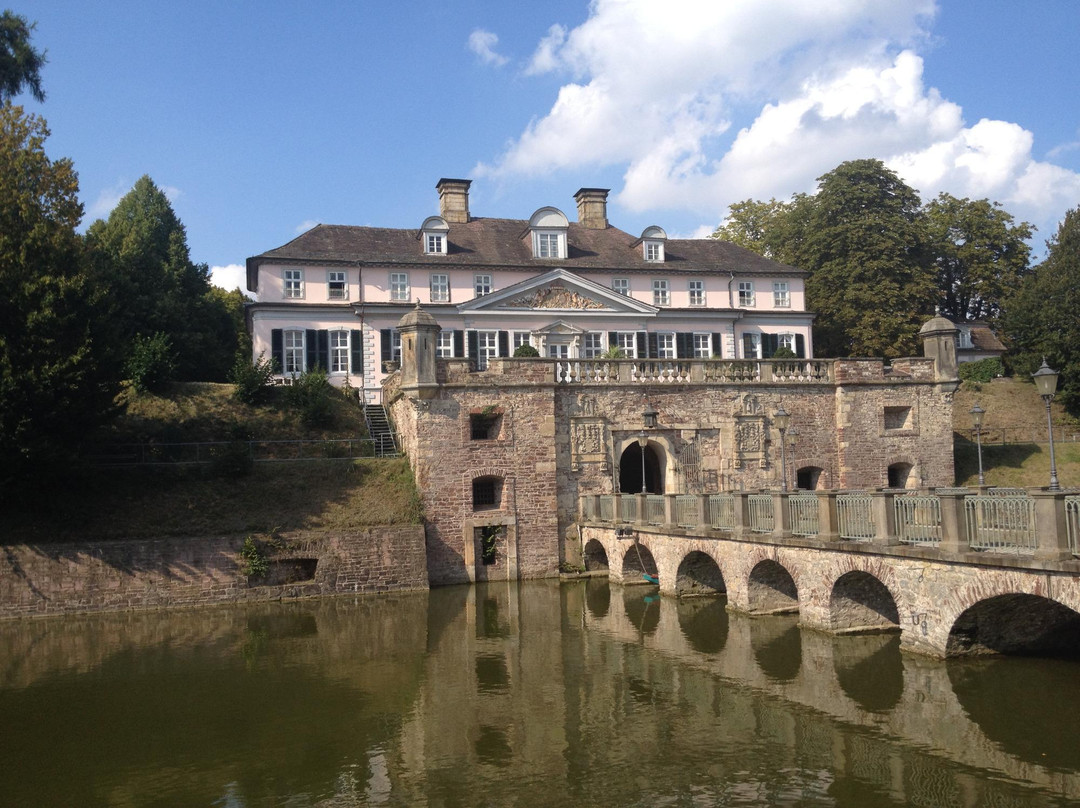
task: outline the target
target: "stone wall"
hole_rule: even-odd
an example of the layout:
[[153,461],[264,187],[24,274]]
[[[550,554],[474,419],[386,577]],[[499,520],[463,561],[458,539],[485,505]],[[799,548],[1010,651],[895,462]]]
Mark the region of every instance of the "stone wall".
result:
[[296,533],[281,536],[267,552],[271,571],[263,583],[244,576],[239,552],[243,544],[243,537],[178,538],[66,544],[16,545],[0,547],[0,618],[67,613],[198,605],[352,593],[368,593],[427,588],[427,566],[421,525],[379,527],[347,534]]

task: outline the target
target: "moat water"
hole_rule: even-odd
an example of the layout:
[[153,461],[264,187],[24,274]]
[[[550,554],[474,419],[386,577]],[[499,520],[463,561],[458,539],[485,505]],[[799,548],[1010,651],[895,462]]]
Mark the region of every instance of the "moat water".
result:
[[724,599],[671,600],[647,586],[616,587],[596,580],[561,585],[551,582],[454,587],[416,594],[165,612],[0,622],[0,806],[417,806],[1059,806],[1080,804],[1080,663],[1010,658],[942,663],[900,653],[898,636],[834,637],[800,629],[794,617],[746,617],[726,613]]

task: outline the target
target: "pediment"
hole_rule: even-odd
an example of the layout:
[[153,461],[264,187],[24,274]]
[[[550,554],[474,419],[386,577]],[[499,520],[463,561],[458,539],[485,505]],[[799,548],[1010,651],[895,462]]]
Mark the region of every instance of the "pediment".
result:
[[495,293],[474,299],[460,305],[458,311],[509,311],[518,312],[532,310],[579,312],[589,311],[655,313],[657,308],[619,294],[603,286],[562,269],[556,269],[505,288]]
[[548,325],[534,330],[533,334],[552,336],[552,335],[567,336],[573,336],[586,333],[585,330],[572,324],[559,320]]

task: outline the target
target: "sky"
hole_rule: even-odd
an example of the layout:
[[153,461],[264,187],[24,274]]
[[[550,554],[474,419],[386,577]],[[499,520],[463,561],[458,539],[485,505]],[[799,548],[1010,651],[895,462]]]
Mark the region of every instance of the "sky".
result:
[[550,204],[577,218],[573,194],[581,187],[610,188],[608,221],[635,236],[656,223],[672,237],[704,237],[717,227],[733,202],[813,192],[817,178],[848,159],[880,158],[927,200],[944,191],[960,197],[989,198],[1038,229],[1031,243],[1038,256],[1067,210],[1080,206],[1080,0],[547,0],[541,3],[471,0],[203,2],[37,0],[11,9],[36,23],[32,44],[47,51],[42,105],[26,94],[15,100],[49,122],[48,155],[71,158],[79,175],[86,224],[105,216],[144,173],[165,190],[187,231],[193,261],[208,263],[218,286],[241,287],[244,259],[282,245],[317,223],[413,228],[439,210],[435,184],[442,177],[473,179],[469,205],[473,216],[524,218]]

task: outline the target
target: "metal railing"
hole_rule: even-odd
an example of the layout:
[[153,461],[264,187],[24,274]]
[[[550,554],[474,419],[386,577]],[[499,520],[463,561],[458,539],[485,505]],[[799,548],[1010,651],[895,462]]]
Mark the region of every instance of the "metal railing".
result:
[[838,495],[836,500],[837,510],[838,533],[841,539],[855,541],[871,541],[876,533],[872,507],[873,500],[871,495],[867,493],[847,493]]
[[933,495],[905,494],[894,499],[895,519],[898,540],[903,544],[936,546],[940,544],[942,536],[940,498]]
[[751,532],[762,533],[773,533],[775,524],[772,494],[750,494],[748,498],[748,507]]
[[638,505],[638,499],[636,495],[623,495],[620,499],[620,519],[624,522],[635,522],[639,520]]
[[716,494],[708,495],[707,510],[709,523],[712,528],[722,530],[734,530],[736,526],[736,502],[734,494],[728,493],[726,494]]
[[614,496],[607,495],[599,497],[599,520],[606,522],[611,522],[615,521],[614,504]]
[[666,523],[666,512],[665,499],[663,495],[656,495],[650,494],[646,496],[646,520],[649,524],[656,525],[661,525]]
[[1065,496],[1065,509],[1068,538],[1069,547],[1073,555],[1080,555],[1080,496],[1075,495]]
[[790,525],[790,530],[793,535],[809,537],[818,535],[820,531],[819,508],[819,498],[814,494],[808,493],[806,494],[793,494],[788,497],[788,502]]
[[698,497],[695,495],[679,495],[675,497],[676,513],[676,522],[677,526],[685,528],[695,527],[699,525],[698,502]]
[[965,510],[969,545],[973,550],[1025,554],[1033,554],[1036,548],[1035,501],[1025,494],[1021,496],[1011,495],[975,496],[965,496]]

